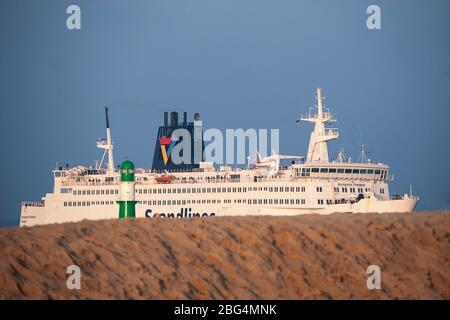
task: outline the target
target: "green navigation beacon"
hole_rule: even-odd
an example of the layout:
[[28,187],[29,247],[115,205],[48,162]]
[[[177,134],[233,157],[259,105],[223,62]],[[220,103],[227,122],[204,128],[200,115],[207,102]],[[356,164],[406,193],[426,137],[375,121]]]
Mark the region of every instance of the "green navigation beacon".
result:
[[119,204],[119,218],[135,218],[136,215],[135,208],[136,203],[135,198],[135,181],[134,177],[135,169],[133,162],[126,160],[121,164],[120,171],[120,198],[118,202]]

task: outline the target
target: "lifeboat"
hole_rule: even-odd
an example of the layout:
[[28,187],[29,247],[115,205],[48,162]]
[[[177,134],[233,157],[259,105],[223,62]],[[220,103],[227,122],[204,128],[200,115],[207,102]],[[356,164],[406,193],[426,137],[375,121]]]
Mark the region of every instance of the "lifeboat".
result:
[[155,180],[159,183],[167,184],[172,182],[174,179],[174,177],[170,175],[164,175],[157,177]]

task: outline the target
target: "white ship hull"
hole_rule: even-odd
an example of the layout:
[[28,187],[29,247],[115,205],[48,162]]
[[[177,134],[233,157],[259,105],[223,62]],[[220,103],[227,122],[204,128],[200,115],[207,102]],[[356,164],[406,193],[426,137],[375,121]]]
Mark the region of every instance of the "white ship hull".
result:
[[[261,216],[265,215],[278,216],[291,216],[307,214],[314,214],[327,215],[335,213],[347,213],[351,214],[364,213],[393,213],[410,212],[414,211],[417,201],[414,197],[391,200],[380,200],[373,197],[366,198],[354,203],[347,203],[318,206],[314,208],[302,207],[293,205],[273,206],[244,205],[234,204],[232,206],[212,205],[158,206],[144,205],[140,204],[136,205],[136,218],[181,218],[185,219],[221,216]],[[72,208],[70,209],[63,207],[46,208],[45,206],[36,206],[28,204],[23,204],[21,210],[21,226],[30,226],[57,223],[75,222],[87,219],[88,220],[118,219],[118,204],[107,205],[100,208],[93,206],[81,208]]]

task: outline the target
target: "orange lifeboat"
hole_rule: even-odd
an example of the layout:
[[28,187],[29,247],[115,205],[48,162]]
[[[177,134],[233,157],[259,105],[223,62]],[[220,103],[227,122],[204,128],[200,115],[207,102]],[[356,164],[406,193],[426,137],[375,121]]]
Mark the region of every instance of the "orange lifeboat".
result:
[[163,175],[158,177],[157,176],[156,181],[159,183],[167,184],[172,182],[174,179],[174,177],[170,175]]

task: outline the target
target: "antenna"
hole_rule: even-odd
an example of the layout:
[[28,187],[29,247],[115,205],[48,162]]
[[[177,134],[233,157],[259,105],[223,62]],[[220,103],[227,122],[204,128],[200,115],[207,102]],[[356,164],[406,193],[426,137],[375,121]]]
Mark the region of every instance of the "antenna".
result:
[[99,164],[98,169],[100,168],[103,162],[103,161],[107,151],[108,153],[108,171],[112,172],[115,170],[114,165],[113,150],[113,146],[111,136],[111,132],[108,111],[109,113],[109,109],[106,105],[105,109],[106,129],[107,135],[106,142],[104,138],[99,138],[97,141],[97,147],[105,150],[103,154],[102,159]]
[[358,162],[361,163],[367,163],[367,159],[365,151],[365,146],[363,143],[361,146],[361,150],[360,155],[358,159]]
[[105,107],[105,111],[106,123],[106,128],[109,129],[110,127],[109,122],[109,118],[108,114],[109,108],[107,107]]
[[344,163],[346,162],[346,158],[345,156],[343,146],[339,151],[338,153],[337,160],[338,163]]

